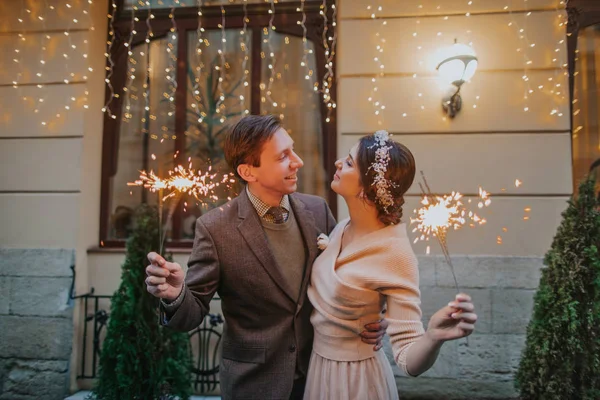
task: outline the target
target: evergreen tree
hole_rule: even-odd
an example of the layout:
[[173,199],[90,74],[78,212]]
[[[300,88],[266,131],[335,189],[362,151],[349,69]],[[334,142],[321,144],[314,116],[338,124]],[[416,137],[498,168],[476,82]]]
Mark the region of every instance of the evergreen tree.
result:
[[520,391],[521,399],[565,400],[569,399],[584,400],[600,399],[600,210],[600,203],[594,191],[594,180],[590,179],[580,184],[578,195],[572,197],[567,208],[562,214],[563,218],[551,247],[545,257],[539,288],[536,294],[533,315],[527,330],[527,339],[516,378],[516,386]]
[[191,393],[191,362],[188,335],[160,326],[158,322],[158,300],[147,292],[145,282],[145,268],[148,264],[147,253],[158,248],[159,237],[158,215],[156,209],[143,204],[136,211],[133,231],[127,242],[127,254],[122,269],[121,285],[111,298],[111,310],[106,337],[103,343],[99,365],[99,379],[93,393],[93,398],[104,400],[149,400],[178,398],[187,400]]

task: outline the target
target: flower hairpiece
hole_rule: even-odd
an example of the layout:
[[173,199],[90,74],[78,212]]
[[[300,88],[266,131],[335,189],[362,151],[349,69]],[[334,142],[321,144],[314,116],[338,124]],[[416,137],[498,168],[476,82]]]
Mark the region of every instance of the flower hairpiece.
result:
[[374,133],[375,144],[369,147],[371,148],[377,146],[375,161],[368,167],[376,172],[372,185],[376,185],[376,199],[387,214],[389,207],[393,206],[394,200],[390,189],[395,185],[384,177],[385,175],[390,158],[389,150],[393,147],[387,144],[390,139],[390,136],[388,132],[384,130],[380,130]]

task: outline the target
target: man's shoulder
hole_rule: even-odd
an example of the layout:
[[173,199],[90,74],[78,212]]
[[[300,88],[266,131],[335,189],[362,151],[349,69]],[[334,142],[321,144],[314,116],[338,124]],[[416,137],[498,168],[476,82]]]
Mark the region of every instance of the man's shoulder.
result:
[[323,208],[326,203],[325,199],[319,196],[315,195],[308,194],[304,193],[296,192],[291,195],[292,199],[298,200],[304,203],[307,207],[312,208]]
[[216,224],[221,224],[224,222],[233,220],[237,219],[239,198],[237,197],[220,206],[214,208],[210,210],[198,218],[205,226],[213,226]]

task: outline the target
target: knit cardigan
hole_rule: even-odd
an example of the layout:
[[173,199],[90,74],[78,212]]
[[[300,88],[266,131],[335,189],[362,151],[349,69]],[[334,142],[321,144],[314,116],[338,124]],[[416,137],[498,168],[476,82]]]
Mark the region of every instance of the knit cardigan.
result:
[[396,363],[407,375],[406,360],[408,349],[424,332],[421,317],[418,264],[407,234],[405,224],[391,225],[369,234],[359,240],[349,244],[340,252],[343,232],[350,219],[346,219],[338,224],[331,234],[328,246],[319,256],[313,266],[308,296],[314,307],[311,319],[315,332],[313,351],[325,358],[337,361],[360,361],[374,356],[373,346],[362,342],[358,334],[364,330],[364,325],[377,321],[384,316],[389,323],[388,332]]

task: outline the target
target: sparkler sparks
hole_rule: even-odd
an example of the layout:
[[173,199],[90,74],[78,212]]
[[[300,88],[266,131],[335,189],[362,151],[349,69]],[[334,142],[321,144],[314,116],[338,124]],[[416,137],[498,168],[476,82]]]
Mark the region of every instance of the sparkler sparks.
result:
[[205,172],[193,169],[190,164],[189,168],[187,169],[180,165],[173,170],[168,172],[169,177],[165,179],[161,179],[152,172],[141,171],[139,179],[133,182],[129,182],[127,186],[141,186],[153,192],[160,192],[166,189],[171,191],[166,195],[160,195],[161,202],[180,194],[188,194],[193,196],[199,201],[204,202],[208,199],[217,201],[218,197],[215,193],[215,189],[222,185],[228,185],[235,182],[232,174],[222,174],[212,173],[212,166]]
[[[140,175],[139,179],[133,182],[128,182],[127,186],[140,186],[145,188],[154,193],[158,192],[159,218],[159,254],[162,254],[165,237],[164,231],[169,224],[169,221],[172,217],[179,199],[184,193],[193,196],[203,204],[210,200],[218,201],[219,199],[215,192],[218,187],[223,186],[230,188],[229,185],[235,182],[233,174],[220,174],[212,172],[212,165],[205,172],[193,170],[191,161],[187,169],[180,165],[168,172],[169,177],[165,179],[160,178],[152,172],[140,171]],[[167,222],[163,229],[162,225],[163,203],[170,198],[175,198],[168,213]],[[169,190],[169,194],[163,195],[165,190]],[[232,199],[228,196],[228,200]]]
[[[468,224],[472,227],[486,223],[486,219],[481,217],[472,210],[468,210],[462,201],[462,194],[458,192],[453,192],[448,195],[434,195],[429,186],[422,171],[421,172],[422,177],[425,187],[419,183],[422,193],[421,208],[415,210],[416,218],[411,218],[411,224],[417,224],[412,231],[422,233],[413,242],[428,241],[431,237],[435,237],[438,241],[441,247],[446,261],[451,269],[457,292],[460,292],[456,278],[453,265],[450,256],[447,243],[447,234],[450,229],[457,230]],[[488,206],[492,203],[489,193],[483,189],[479,187],[479,200],[476,206],[480,209]]]
[[[411,218],[411,224],[416,223],[416,227],[412,231],[422,233],[413,242],[428,241],[432,236],[437,238],[444,237],[449,229],[457,230],[469,223],[470,227],[487,223],[486,219],[481,217],[476,213],[467,209],[461,200],[463,195],[458,192],[453,192],[449,195],[434,195],[429,192],[424,191],[422,200],[421,201],[422,207],[415,211],[417,218]],[[478,208],[483,208],[492,204],[489,194],[480,187],[479,194],[480,200],[477,205]]]

